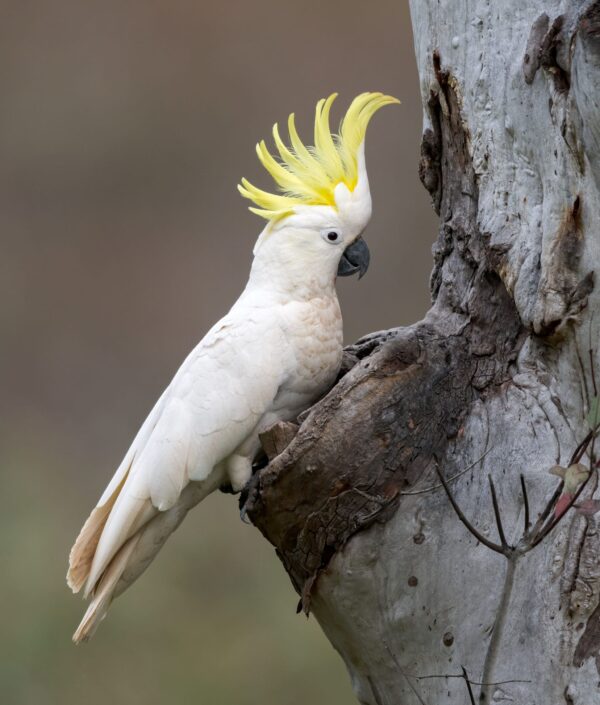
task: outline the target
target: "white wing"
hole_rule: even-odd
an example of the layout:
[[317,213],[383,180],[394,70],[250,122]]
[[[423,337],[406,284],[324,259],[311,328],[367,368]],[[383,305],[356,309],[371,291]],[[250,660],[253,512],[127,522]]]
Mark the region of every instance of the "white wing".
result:
[[[71,552],[67,581],[75,593],[86,583],[85,595],[98,590],[100,583],[110,583],[110,590],[104,590],[106,604],[95,598],[100,616],[106,611],[115,587],[128,565],[138,541],[149,543],[142,535],[153,518],[174,508],[177,517],[182,491],[192,480],[202,486],[194,493],[202,498],[221,483],[212,470],[249,436],[273,401],[291,363],[287,358],[285,337],[272,309],[246,309],[235,306],[205,337],[187,358],[141,428],[128,452],[82,530]],[[92,628],[98,620],[95,613]]]

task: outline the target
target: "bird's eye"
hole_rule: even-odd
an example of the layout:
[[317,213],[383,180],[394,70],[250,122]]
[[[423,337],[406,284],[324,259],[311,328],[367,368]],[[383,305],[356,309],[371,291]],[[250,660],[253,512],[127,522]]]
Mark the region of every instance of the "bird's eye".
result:
[[336,244],[342,240],[342,235],[340,231],[336,229],[329,228],[321,231],[321,237],[326,241],[331,244]]

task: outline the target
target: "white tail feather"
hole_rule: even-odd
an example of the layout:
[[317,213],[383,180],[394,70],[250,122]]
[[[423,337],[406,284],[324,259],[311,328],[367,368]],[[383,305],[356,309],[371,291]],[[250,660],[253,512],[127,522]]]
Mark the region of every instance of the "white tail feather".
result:
[[84,585],[88,577],[97,547],[108,517],[127,478],[126,472],[121,480],[110,495],[106,498],[105,503],[97,506],[89,516],[79,534],[70,552],[69,559],[69,569],[66,577],[67,583],[73,592],[77,593]]
[[83,641],[87,641],[94,633],[100,622],[105,616],[112,601],[114,590],[122,575],[132,554],[137,546],[140,536],[138,535],[128,540],[121,548],[111,562],[98,584],[91,602],[81,622],[73,636],[73,641],[77,644]]
[[182,522],[188,511],[216,489],[221,482],[218,474],[203,482],[194,482],[186,486],[181,494],[178,502],[170,510],[163,512],[154,512],[154,516],[140,528],[124,544],[111,559],[93,590],[93,597],[81,623],[72,638],[75,643],[86,641],[94,634],[100,622],[105,616],[113,599],[123,593],[147,568],[158,553],[168,538]]

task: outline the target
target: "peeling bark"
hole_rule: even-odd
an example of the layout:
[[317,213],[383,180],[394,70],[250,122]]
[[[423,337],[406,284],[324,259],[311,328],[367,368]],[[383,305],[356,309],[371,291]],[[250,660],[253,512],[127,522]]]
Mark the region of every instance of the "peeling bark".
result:
[[[347,665],[358,701],[374,705],[467,703],[470,688],[483,704],[504,701],[529,705],[600,703],[600,540],[595,518],[571,511],[533,550],[532,529],[524,530],[525,509],[520,475],[527,486],[532,524],[544,509],[550,523],[557,482],[548,469],[567,463],[588,431],[585,418],[593,392],[589,348],[597,349],[598,322],[591,315],[599,303],[593,275],[599,261],[600,97],[600,2],[485,2],[414,0],[411,13],[425,118],[419,175],[441,220],[433,251],[432,306],[425,319],[411,326],[372,334],[347,349],[342,376],[330,393],[294,424],[278,425],[262,437],[269,464],[255,475],[246,504],[249,517],[275,547],[300,597],[300,607],[314,615]],[[499,540],[488,476],[493,479],[506,542],[515,548],[503,555],[484,545]],[[435,470],[441,471],[458,506],[481,535],[482,543],[460,522]],[[583,490],[582,499],[592,496],[598,483],[595,474]]]

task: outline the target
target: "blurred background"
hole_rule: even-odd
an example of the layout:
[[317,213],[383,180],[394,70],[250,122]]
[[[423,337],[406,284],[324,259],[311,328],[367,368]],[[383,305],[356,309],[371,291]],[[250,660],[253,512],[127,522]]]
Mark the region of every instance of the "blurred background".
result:
[[262,186],[271,186],[255,157],[254,144],[294,110],[306,142],[316,100],[339,90],[336,120],[358,91],[381,90],[401,98],[402,105],[378,113],[369,130],[366,151],[375,211],[367,236],[373,259],[367,278],[339,282],[347,342],[369,331],[416,321],[427,309],[430,248],[437,229],[428,196],[417,178],[421,112],[407,3],[389,0],[229,1],[218,3],[179,0],[135,2],[108,0],[3,0],[0,29],[0,591],[0,700],[11,705],[187,704],[262,705],[338,704],[354,702],[343,664],[315,623],[295,614],[297,598],[273,550],[252,527],[240,523],[236,499],[218,493],[192,514],[137,585],[117,601],[92,642],[76,649],[69,639],[83,612],[83,602],[69,592],[64,581],[69,548],[143,419],[190,349],[233,302],[245,284],[254,240],[262,226],[235,189],[241,175]]

